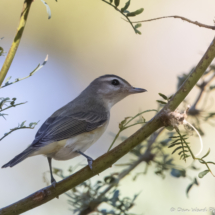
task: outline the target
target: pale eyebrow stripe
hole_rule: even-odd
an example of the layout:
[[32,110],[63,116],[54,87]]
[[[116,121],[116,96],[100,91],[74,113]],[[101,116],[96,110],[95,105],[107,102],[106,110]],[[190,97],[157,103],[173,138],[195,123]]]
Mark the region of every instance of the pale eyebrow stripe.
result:
[[116,75],[103,75],[105,76],[101,76],[95,80],[99,79],[102,80],[106,81],[105,80],[109,81],[115,79],[116,79],[122,83],[125,83],[130,86],[132,85],[129,83],[124,79]]
[[104,81],[111,81],[115,79],[119,81],[120,83],[122,80],[116,77],[105,77],[101,79]]

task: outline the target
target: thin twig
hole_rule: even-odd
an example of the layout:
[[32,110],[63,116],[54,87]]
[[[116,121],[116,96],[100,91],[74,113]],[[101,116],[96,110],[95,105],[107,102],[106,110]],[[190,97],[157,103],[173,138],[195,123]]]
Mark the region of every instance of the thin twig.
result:
[[146,121],[142,122],[138,122],[128,126],[125,125],[127,125],[133,120],[144,113],[155,111],[156,112],[158,111],[154,109],[150,109],[150,110],[143,111],[137,114],[133,117],[126,117],[126,119],[121,122],[121,123],[127,119],[130,118],[130,120],[129,120],[120,126],[120,128],[114,139],[109,148],[108,151],[110,151],[110,150],[119,136],[120,133],[126,129],[135,125],[141,124],[141,125],[145,123],[146,123]]
[[43,63],[38,65],[28,76],[22,78],[18,78],[13,82],[9,82],[9,81],[11,77],[9,77],[6,81],[6,83],[2,86],[0,86],[0,88],[3,88],[10,85],[18,82],[28,78],[35,74],[36,72],[42,68],[43,68],[43,66],[47,63],[48,59],[48,55],[47,55]]
[[28,102],[22,102],[24,103],[20,103],[13,105],[12,105],[0,110],[0,112],[2,112],[10,108],[15,107],[19,105],[21,105],[26,103]]
[[108,150],[109,152],[110,150],[117,139],[122,130],[120,129],[116,135]]
[[[182,19],[182,20],[198,26],[201,27],[213,30],[215,30],[215,26],[212,26],[208,25],[195,21],[193,21],[181,16],[162,16],[164,17],[160,17],[146,20],[132,22],[132,23],[136,23],[145,22],[153,21],[166,18],[171,18]],[[126,19],[125,21],[127,21]]]
[[20,129],[34,129],[35,126],[32,127],[28,126],[30,127],[23,126],[25,127],[17,127],[12,129],[11,128],[9,132],[4,135],[4,136],[0,138],[0,142],[2,140],[7,136],[13,132]]
[[109,2],[105,0],[101,0],[114,8],[119,12],[125,17],[127,22],[129,22],[136,34],[136,30],[133,25],[129,18],[117,8],[117,7],[113,5]]

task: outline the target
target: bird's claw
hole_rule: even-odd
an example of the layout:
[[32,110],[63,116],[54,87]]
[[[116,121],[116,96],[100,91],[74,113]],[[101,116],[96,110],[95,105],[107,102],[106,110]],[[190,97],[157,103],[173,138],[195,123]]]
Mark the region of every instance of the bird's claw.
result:
[[86,158],[87,158],[88,164],[91,170],[92,170],[92,164],[94,160],[90,157],[86,155],[82,152],[79,150],[76,151],[76,152],[82,155]]
[[51,180],[51,184],[55,189],[56,186],[56,182],[57,184],[56,180],[51,179],[53,180]]
[[89,166],[92,171],[92,164],[94,160],[92,158],[88,157],[87,159],[88,163]]

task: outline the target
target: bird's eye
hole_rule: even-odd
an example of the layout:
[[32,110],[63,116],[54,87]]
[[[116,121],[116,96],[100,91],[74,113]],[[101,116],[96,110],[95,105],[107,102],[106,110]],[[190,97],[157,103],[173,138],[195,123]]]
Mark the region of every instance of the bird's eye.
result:
[[115,86],[120,84],[118,80],[116,79],[115,78],[112,82],[112,85],[116,85]]

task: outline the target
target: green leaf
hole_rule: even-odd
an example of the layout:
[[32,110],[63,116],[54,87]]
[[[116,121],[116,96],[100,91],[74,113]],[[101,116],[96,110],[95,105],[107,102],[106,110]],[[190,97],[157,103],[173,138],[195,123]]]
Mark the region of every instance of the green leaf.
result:
[[171,174],[171,175],[178,178],[182,176],[183,177],[187,176],[186,175],[186,171],[184,170],[180,170],[173,168],[172,167]]
[[141,32],[139,30],[135,29],[135,33],[139,34],[140,36],[141,34]]
[[128,13],[127,16],[130,16],[128,17],[133,16],[134,16],[138,15],[142,13],[144,9],[142,8],[133,12]]
[[178,150],[182,148],[182,146],[180,146],[176,148],[172,153],[173,154]]
[[119,129],[123,129],[125,124],[129,118],[132,118],[130,117],[125,117],[125,119],[120,122],[122,123],[119,123]]
[[134,28],[136,29],[142,26],[141,23],[139,23],[135,25]]
[[34,127],[39,123],[37,122],[33,122],[29,124],[29,127]]
[[121,7],[121,11],[122,13],[127,10],[130,5],[130,0],[125,4],[125,5],[122,9]]
[[[186,152],[190,152],[186,150],[182,151],[177,154],[180,155],[183,153],[185,154]],[[184,145],[184,147],[185,147],[185,146]]]
[[114,0],[114,3],[116,7],[118,7],[120,2],[120,0]]
[[1,46],[0,49],[0,57],[4,52],[4,50]]
[[[179,145],[181,142],[181,140],[179,139],[177,139],[171,143],[171,145],[174,144],[178,143],[179,142],[180,142]],[[170,148],[169,146],[168,148]]]
[[160,100],[156,100],[157,102],[163,104],[168,104],[165,102]]
[[46,8],[48,15],[48,19],[52,18],[51,17],[51,12],[50,8],[47,3],[43,0],[41,0],[42,2],[46,7]]
[[169,98],[168,96],[168,100],[170,100],[173,96],[172,94]]
[[10,80],[12,76],[8,77],[5,81],[5,83],[9,82],[9,80]]
[[210,152],[210,147],[208,151],[201,159],[202,159],[208,156]]
[[47,55],[44,61],[40,66],[40,64],[28,75],[31,76],[39,70],[47,63],[48,59],[48,55]]
[[173,159],[172,158],[167,161],[166,160],[166,164],[173,165],[172,163]]
[[20,126],[21,127],[23,127],[26,121],[23,121]]
[[193,186],[193,185],[197,185],[198,187],[199,184],[196,178],[194,178],[194,180],[188,187],[186,191],[187,195],[188,198],[188,194],[191,189]]
[[186,193],[188,198],[188,194],[193,185],[193,184],[194,183],[190,184],[187,188]]
[[197,175],[199,176],[197,177],[202,178],[209,172],[209,170],[205,170],[201,172]]
[[186,158],[190,157],[190,155],[184,154],[183,153],[180,157],[180,159],[182,159],[186,161]]
[[[180,138],[180,136],[171,136],[168,138]],[[182,137],[185,137],[187,135],[182,135]]]
[[173,147],[176,145],[180,145],[182,143],[176,143],[169,145],[168,148],[172,148]]
[[164,100],[168,100],[167,96],[163,95],[165,94],[159,93],[158,93]]
[[199,170],[199,168],[198,168],[193,165],[189,168],[196,170]]
[[181,143],[181,139],[178,139],[174,140],[171,144],[175,143],[173,144],[175,144],[179,142]]
[[114,2],[112,1],[114,0],[110,0],[110,3]]
[[193,183],[197,185],[199,185],[199,184],[196,178],[194,178],[194,182]]
[[180,136],[170,136],[169,138],[173,139],[176,138],[180,138]]
[[4,116],[9,114],[1,114],[0,112],[0,116],[2,116],[6,121],[6,118]]

